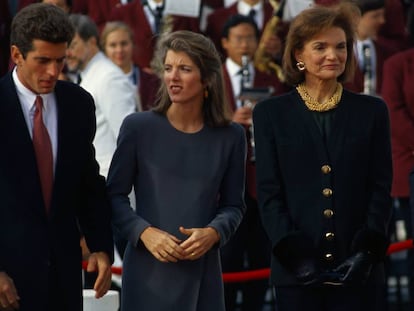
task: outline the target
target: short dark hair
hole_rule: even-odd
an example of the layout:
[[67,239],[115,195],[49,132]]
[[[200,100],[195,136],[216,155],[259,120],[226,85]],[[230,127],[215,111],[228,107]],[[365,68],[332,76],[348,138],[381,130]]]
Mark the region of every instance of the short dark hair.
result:
[[[189,56],[189,57],[200,70],[202,82],[206,84],[206,91],[207,95],[204,100],[203,107],[203,112],[204,122],[211,127],[219,127],[228,125],[231,121],[229,111],[229,105],[225,99],[224,82],[222,71],[222,63],[219,55],[212,41],[202,34],[183,30],[166,34],[160,37],[157,43],[157,47],[152,65],[155,71],[163,82],[162,77],[164,73],[164,62],[168,51],[183,52]],[[165,115],[171,103],[165,83],[161,83],[158,93],[158,97],[157,106],[152,110]]]
[[366,12],[375,10],[383,8],[385,8],[385,0],[353,0],[353,2],[357,5],[361,12],[361,15],[364,15]]
[[99,32],[98,28],[96,24],[89,16],[81,14],[71,14],[70,13],[69,18],[75,30],[75,33],[79,35],[80,38],[84,41],[86,41],[93,37],[95,38],[98,46],[99,46]]
[[33,50],[33,40],[37,39],[52,43],[70,43],[74,34],[74,30],[65,12],[59,8],[51,4],[35,3],[25,7],[17,13],[12,22],[10,40],[10,44],[18,47],[24,58],[26,58],[28,52]]
[[344,72],[338,78],[338,82],[346,82],[352,79],[356,65],[353,51],[354,46],[356,22],[355,21],[358,17],[359,11],[357,7],[350,2],[344,2],[339,5],[334,7],[316,6],[304,10],[295,17],[290,26],[286,39],[286,43],[283,58],[283,66],[287,84],[296,85],[304,81],[304,73],[298,69],[296,65],[297,61],[295,57],[295,51],[301,51],[304,47],[305,43],[319,33],[332,27],[337,27],[345,31],[346,41],[347,58]]
[[248,24],[252,26],[255,32],[256,37],[259,41],[260,35],[260,33],[257,25],[255,21],[249,16],[241,15],[242,14],[237,14],[229,17],[225,23],[223,27],[221,37],[224,38],[228,38],[229,33],[231,28],[235,27],[241,24]]

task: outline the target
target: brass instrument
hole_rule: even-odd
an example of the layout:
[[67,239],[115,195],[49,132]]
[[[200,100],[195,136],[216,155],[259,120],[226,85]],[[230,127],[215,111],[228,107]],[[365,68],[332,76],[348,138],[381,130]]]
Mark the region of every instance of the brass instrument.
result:
[[254,58],[254,62],[255,66],[259,71],[266,72],[275,72],[280,81],[284,83],[285,79],[281,66],[274,61],[271,56],[266,53],[265,48],[265,43],[270,36],[276,33],[277,28],[280,20],[282,16],[284,4],[285,0],[281,0],[278,2],[275,0],[269,0],[269,2],[273,8],[273,15],[270,19],[265,26],[257,49]]
[[[241,84],[240,93],[239,97],[241,101],[243,106],[253,109],[255,102],[249,98],[242,95],[247,90],[252,89],[253,83],[251,75],[249,69],[250,59],[248,55],[242,55],[241,59],[242,63],[241,70]],[[251,123],[248,129],[249,133],[250,133],[249,138],[250,149],[251,151],[250,158],[249,160],[253,162],[255,161],[255,145],[253,129],[253,123]]]

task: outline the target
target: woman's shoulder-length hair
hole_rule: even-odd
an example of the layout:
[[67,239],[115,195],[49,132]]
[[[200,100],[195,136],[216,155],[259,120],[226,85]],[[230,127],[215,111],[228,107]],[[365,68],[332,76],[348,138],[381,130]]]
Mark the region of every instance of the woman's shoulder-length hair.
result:
[[[200,71],[202,83],[205,84],[204,94],[203,110],[204,122],[211,127],[217,127],[229,125],[231,121],[228,104],[225,93],[221,59],[212,41],[202,34],[183,30],[166,34],[160,37],[157,46],[152,66],[162,81],[164,70],[164,62],[168,51],[183,52],[193,61]],[[165,115],[171,103],[165,83],[161,83],[157,97],[157,104],[154,111]]]

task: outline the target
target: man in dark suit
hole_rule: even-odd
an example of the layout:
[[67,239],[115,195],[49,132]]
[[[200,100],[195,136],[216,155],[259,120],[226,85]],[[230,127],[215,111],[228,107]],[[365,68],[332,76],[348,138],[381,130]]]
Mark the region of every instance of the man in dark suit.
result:
[[[73,36],[73,29],[65,13],[55,6],[46,4],[32,4],[21,10],[13,20],[11,34],[11,56],[16,68],[0,80],[0,137],[2,148],[0,155],[0,239],[0,310],[40,311],[47,310],[57,310],[74,311],[82,309],[82,292],[80,235],[81,231],[91,251],[87,271],[97,271],[98,275],[94,288],[98,299],[106,293],[111,283],[111,262],[113,255],[113,243],[110,222],[110,211],[106,197],[104,179],[99,175],[92,142],[95,131],[94,103],[91,96],[75,84],[57,80],[63,66],[67,47]],[[40,140],[43,144],[42,148],[37,148]]]
[[[222,33],[222,45],[228,56],[223,65],[223,72],[228,100],[233,116],[233,121],[238,123],[245,127],[248,141],[251,137],[251,125],[253,99],[248,104],[239,99],[243,83],[243,88],[269,88],[267,96],[280,94],[287,91],[287,87],[278,80],[276,74],[263,73],[256,69],[251,61],[257,48],[259,37],[259,31],[253,19],[247,16],[237,14],[230,17],[225,24]],[[256,170],[254,161],[252,161],[253,151],[249,144],[249,155],[246,164],[246,185],[245,200],[247,207],[246,213],[240,226],[228,244],[222,248],[221,253],[223,272],[233,272],[245,270],[247,261],[247,269],[252,270],[270,267],[270,245],[261,224],[256,197]],[[235,283],[225,284],[226,310],[230,311],[235,310],[236,296],[238,290],[242,290],[243,298],[241,309],[250,311],[261,310],[268,285],[268,280],[260,280],[255,282],[248,282],[244,284]],[[248,60],[243,62],[242,57]]]

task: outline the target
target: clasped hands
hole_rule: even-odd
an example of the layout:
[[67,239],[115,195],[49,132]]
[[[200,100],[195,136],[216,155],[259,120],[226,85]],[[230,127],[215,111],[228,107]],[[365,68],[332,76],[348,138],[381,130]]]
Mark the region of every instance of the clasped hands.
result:
[[323,284],[328,285],[337,285],[362,284],[366,282],[371,272],[373,262],[372,255],[368,252],[363,252],[361,251],[348,258],[337,267],[332,270],[326,271],[320,271],[317,267],[314,260],[310,260],[306,259],[301,261],[294,267],[293,272],[297,280],[304,285],[319,285]]
[[148,227],[141,234],[140,239],[155,258],[162,262],[177,262],[180,260],[195,260],[200,258],[218,242],[220,238],[218,233],[213,227],[199,228],[188,228],[180,227],[178,230],[189,238],[181,240],[169,233],[154,227]]

